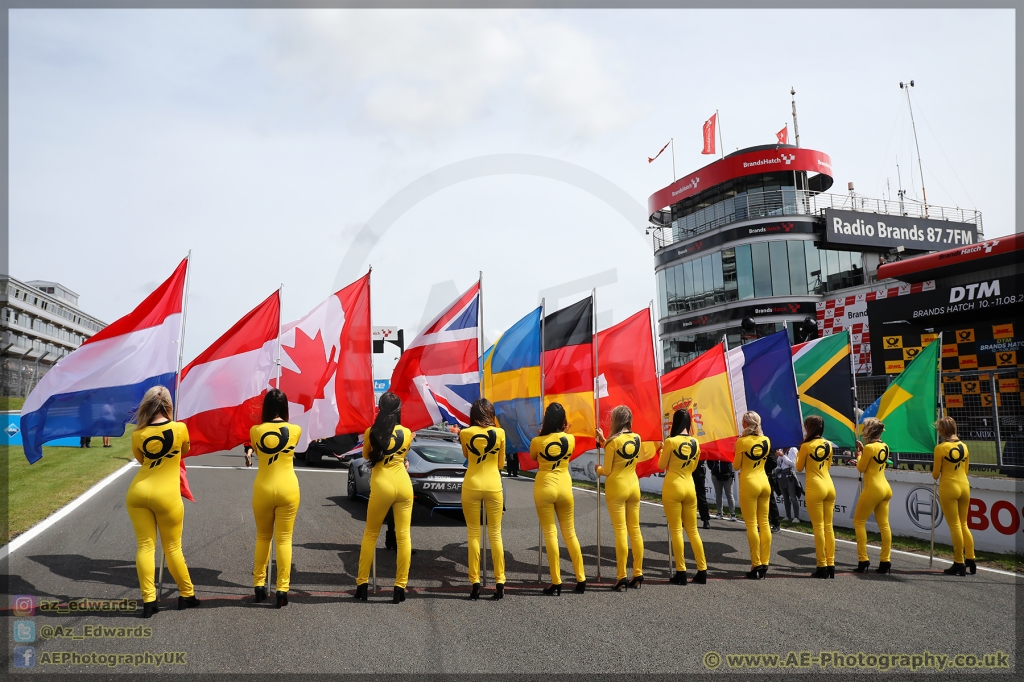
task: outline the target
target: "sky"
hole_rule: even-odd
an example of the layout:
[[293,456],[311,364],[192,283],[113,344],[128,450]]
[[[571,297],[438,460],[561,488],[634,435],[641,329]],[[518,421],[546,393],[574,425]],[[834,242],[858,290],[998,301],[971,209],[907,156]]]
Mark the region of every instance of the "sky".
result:
[[[831,155],[837,194],[854,181],[856,193],[877,199],[895,195],[899,181],[913,199],[922,192],[906,100],[898,82],[915,80],[912,101],[929,204],[981,210],[986,238],[1013,233],[1015,222],[1015,59],[1013,10],[17,10],[10,10],[9,81],[10,274],[19,279],[56,280],[80,294],[80,308],[108,323],[132,310],[192,250],[193,264],[184,350],[187,362],[283,283],[283,318],[295,320],[372,264],[372,323],[404,328],[410,341],[423,321],[484,273],[484,323],[488,342],[536,306],[546,290],[548,311],[582,298],[596,276],[601,326],[622,321],[656,298],[651,241],[643,236],[648,196],[673,181],[672,157],[646,160],[674,137],[676,175],[681,177],[714,160],[701,154],[703,122],[718,110],[725,151],[775,142],[775,132],[792,122],[790,88],[795,86],[801,145]],[[338,272],[358,232],[373,215],[391,210],[394,220],[360,265]],[[448,167],[477,169],[411,203],[401,201],[403,188],[437,178]],[[606,189],[581,188],[583,176],[600,179]],[[532,155],[516,166],[497,156]]]

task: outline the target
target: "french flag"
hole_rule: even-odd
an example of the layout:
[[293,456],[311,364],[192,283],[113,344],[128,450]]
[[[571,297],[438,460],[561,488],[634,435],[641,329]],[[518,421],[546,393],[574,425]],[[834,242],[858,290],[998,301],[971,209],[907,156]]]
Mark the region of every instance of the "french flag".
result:
[[275,372],[280,324],[280,291],[275,292],[244,316],[231,328],[183,369],[178,394],[178,419],[188,426],[191,443],[187,457],[230,449],[248,441],[250,428],[261,421],[262,402]]
[[46,373],[27,398],[22,409],[21,425],[24,452],[28,461],[33,464],[42,457],[42,444],[63,437],[122,436],[147,389],[159,385],[174,389],[181,333],[183,301],[188,262],[185,258],[173,274],[128,315],[117,320],[90,338]]
[[402,424],[413,431],[444,421],[468,426],[470,406],[480,396],[480,369],[479,322],[480,286],[478,282],[430,322],[402,355],[392,374],[391,389],[402,401]]
[[786,447],[799,445],[802,440],[802,417],[792,359],[792,352],[787,331],[779,331],[728,351],[726,357],[738,430],[742,434],[741,416],[748,411],[757,412],[761,418],[763,434],[771,441],[773,447]]

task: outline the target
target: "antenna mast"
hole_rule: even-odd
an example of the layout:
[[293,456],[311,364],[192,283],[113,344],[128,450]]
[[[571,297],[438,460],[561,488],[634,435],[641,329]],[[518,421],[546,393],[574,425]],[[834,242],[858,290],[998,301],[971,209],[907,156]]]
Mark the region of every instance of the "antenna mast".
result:
[[792,106],[792,116],[794,124],[794,135],[796,147],[800,148],[800,138],[797,120],[797,114],[795,100],[795,88],[791,86]]
[[924,207],[925,218],[928,218],[928,207],[923,174],[923,170],[916,131],[916,125],[914,121],[909,91],[914,85],[914,81],[910,80],[908,83],[900,82],[900,88],[904,89],[910,114],[912,124],[912,128],[915,141],[915,147],[917,154],[919,166],[919,172],[922,185],[922,196]]

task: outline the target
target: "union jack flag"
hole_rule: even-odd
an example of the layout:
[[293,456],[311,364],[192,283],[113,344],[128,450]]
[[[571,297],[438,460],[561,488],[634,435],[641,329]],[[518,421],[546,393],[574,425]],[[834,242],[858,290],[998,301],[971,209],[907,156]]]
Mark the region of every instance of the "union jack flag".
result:
[[426,326],[402,355],[392,374],[390,390],[402,400],[402,424],[413,431],[442,422],[468,426],[470,406],[480,395],[479,307],[480,303],[480,290],[478,281]]

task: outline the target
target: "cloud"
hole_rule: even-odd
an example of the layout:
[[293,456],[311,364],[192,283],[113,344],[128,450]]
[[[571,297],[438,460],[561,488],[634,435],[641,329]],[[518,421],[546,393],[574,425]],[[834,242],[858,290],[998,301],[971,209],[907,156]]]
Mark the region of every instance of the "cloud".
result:
[[310,97],[321,104],[349,100],[356,102],[356,117],[372,127],[415,134],[439,135],[478,121],[503,108],[540,121],[553,131],[587,139],[628,125],[640,112],[630,103],[625,70],[616,66],[609,47],[553,15],[521,11],[483,11],[477,12],[362,10],[320,10],[261,17],[274,49],[272,66],[284,79],[298,78],[310,88]]

